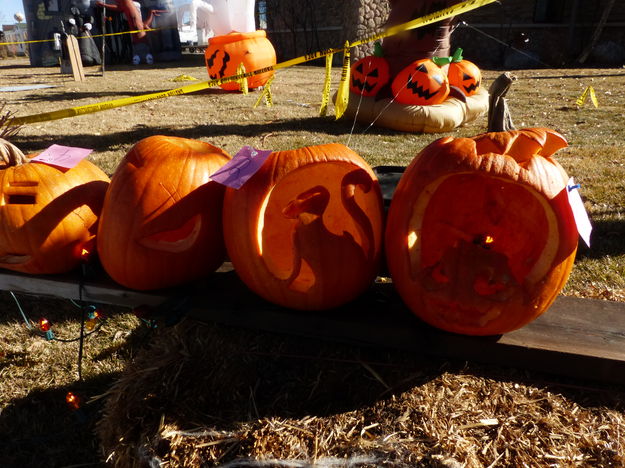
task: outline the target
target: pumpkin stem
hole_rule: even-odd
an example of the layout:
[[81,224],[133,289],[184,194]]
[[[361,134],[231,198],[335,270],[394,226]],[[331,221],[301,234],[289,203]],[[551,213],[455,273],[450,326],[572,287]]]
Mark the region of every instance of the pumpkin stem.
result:
[[374,44],[374,56],[377,57],[384,57],[384,52],[382,47],[381,42],[377,41]]
[[453,63],[455,63],[459,62],[463,60],[463,49],[461,48],[457,48],[451,58]]
[[14,145],[8,141],[0,138],[0,167],[6,168],[7,167],[20,165],[28,162],[28,159],[21,150]]

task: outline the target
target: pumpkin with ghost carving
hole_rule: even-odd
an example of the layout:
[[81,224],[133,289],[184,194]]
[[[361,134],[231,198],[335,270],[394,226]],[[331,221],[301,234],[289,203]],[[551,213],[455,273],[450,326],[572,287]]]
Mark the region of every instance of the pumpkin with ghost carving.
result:
[[385,243],[387,261],[394,285],[407,306],[425,322],[447,331],[472,335],[491,335],[505,333],[522,327],[543,313],[555,299],[567,280],[575,258],[578,235],[567,191],[568,176],[552,155],[568,144],[558,132],[543,127],[515,131],[486,133],[472,138],[442,138],[432,143],[419,153],[405,171],[394,194],[388,213]]
[[84,159],[75,166],[69,169],[38,162],[31,162],[17,147],[0,138],[0,268],[31,274],[46,274],[65,273],[77,267],[87,254],[93,252],[98,219],[109,182],[108,176],[92,163]]
[[149,290],[173,286],[190,281],[217,269],[224,260],[225,254],[221,223],[224,186],[210,180],[211,175],[230,159],[229,155],[220,149],[205,142],[183,138],[157,135],[142,139],[129,150],[113,174],[110,187],[106,195],[99,225],[97,246],[102,265],[113,280],[126,287],[139,290]]
[[227,252],[238,275],[252,291],[271,302],[294,309],[317,310],[333,308],[354,299],[370,286],[378,271],[380,261],[383,219],[383,202],[378,182],[372,170],[360,156],[342,144],[333,143],[271,153],[257,172],[240,189],[226,188],[223,223]]

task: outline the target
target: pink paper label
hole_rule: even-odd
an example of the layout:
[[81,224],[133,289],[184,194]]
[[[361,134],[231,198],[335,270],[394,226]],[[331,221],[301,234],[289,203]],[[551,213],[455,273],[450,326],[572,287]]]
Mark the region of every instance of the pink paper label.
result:
[[223,185],[236,189],[238,189],[258,171],[267,158],[273,152],[270,150],[259,150],[249,146],[243,146],[232,159],[211,176],[211,179]]
[[31,159],[31,162],[36,162],[43,163],[59,167],[70,169],[77,165],[82,160],[90,154],[94,150],[82,148],[62,146],[54,144],[35,157]]
[[589,248],[590,246],[590,237],[592,229],[591,223],[581,197],[579,190],[580,186],[574,182],[574,178],[570,178],[567,185],[568,200],[573,212],[574,217],[579,234]]

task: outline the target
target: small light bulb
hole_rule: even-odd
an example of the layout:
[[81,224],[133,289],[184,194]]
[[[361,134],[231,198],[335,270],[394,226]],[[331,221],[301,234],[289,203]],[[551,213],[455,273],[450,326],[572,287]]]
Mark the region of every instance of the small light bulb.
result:
[[41,331],[46,332],[50,331],[51,327],[51,325],[49,321],[45,318],[41,317],[39,321],[39,327]]

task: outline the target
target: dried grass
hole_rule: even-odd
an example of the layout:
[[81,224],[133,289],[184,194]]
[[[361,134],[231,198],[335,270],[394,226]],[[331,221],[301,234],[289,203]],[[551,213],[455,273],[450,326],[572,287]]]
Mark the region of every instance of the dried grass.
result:
[[351,348],[210,326],[188,321],[159,335],[150,349],[139,355],[107,394],[104,413],[97,429],[106,458],[115,466],[140,466],[149,462],[162,466],[294,467],[396,467],[585,466],[625,466],[625,394],[617,389],[583,387],[576,383],[541,381],[541,376],[481,367],[458,367],[439,362],[422,362],[405,354]]

